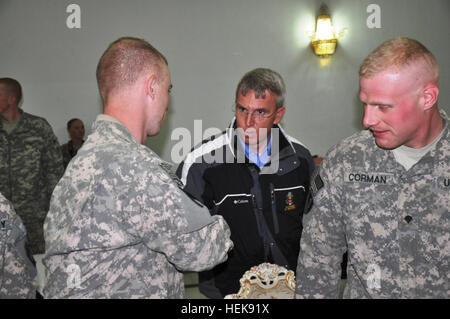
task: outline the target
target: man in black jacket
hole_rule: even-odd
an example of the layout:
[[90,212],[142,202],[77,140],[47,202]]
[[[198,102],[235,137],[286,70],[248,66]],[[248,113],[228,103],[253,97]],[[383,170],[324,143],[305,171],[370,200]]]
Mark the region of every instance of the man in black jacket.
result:
[[236,293],[239,289],[239,280],[245,272],[252,267],[264,262],[276,263],[295,272],[302,228],[302,218],[306,197],[309,191],[309,178],[314,168],[314,164],[309,151],[299,142],[286,134],[278,124],[285,113],[285,85],[281,76],[270,69],[258,68],[245,74],[239,83],[236,91],[235,106],[235,117],[226,131],[203,142],[191,151],[177,169],[177,173],[184,184],[184,189],[206,205],[213,214],[221,214],[230,226],[234,248],[229,254],[228,260],[209,271],[200,273],[200,291],[210,298],[223,298],[226,294]]

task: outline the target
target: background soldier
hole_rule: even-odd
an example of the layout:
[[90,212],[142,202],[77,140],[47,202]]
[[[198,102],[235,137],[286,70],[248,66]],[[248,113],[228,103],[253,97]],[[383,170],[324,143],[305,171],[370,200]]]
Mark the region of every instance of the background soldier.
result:
[[61,150],[63,158],[64,166],[66,168],[72,158],[76,155],[78,151],[84,143],[84,138],[85,132],[84,123],[80,119],[74,118],[67,122],[67,130],[71,139],[65,144],[61,145]]
[[64,170],[61,152],[58,141],[50,125],[44,118],[38,117],[22,111],[18,106],[22,96],[22,89],[20,84],[17,80],[9,78],[0,78],[0,192],[12,203],[15,210],[23,222],[27,231],[29,247],[37,263],[38,271],[38,289],[41,293],[43,282],[43,276],[41,260],[45,251],[43,231],[43,224],[47,213],[52,192],[56,184],[62,176]]

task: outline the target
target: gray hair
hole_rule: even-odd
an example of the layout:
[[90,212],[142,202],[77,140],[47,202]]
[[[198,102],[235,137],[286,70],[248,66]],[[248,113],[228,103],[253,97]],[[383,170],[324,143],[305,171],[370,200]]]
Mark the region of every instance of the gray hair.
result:
[[276,106],[278,108],[284,106],[286,90],[285,84],[280,74],[270,69],[264,68],[258,68],[253,70],[246,73],[242,78],[239,83],[237,87],[236,94],[236,101],[237,101],[239,94],[246,95],[248,91],[253,90],[256,98],[265,98],[265,91],[268,90],[277,95],[277,99]]

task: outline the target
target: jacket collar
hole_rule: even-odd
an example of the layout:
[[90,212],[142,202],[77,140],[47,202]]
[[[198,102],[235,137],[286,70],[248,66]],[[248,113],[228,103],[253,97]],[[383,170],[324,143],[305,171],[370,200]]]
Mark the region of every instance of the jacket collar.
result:
[[[20,116],[18,119],[17,125],[16,127],[11,133],[15,132],[22,127],[22,123],[26,123],[28,120],[28,119],[32,117],[31,115],[25,112],[20,108],[19,109]],[[3,121],[4,120],[0,121],[0,130],[3,130]]]
[[92,126],[93,131],[99,130],[100,131],[109,131],[112,137],[116,140],[121,140],[127,142],[135,143],[141,145],[133,136],[126,126],[116,118],[109,115],[103,114],[99,114],[96,119]]
[[[440,110],[440,114],[444,121],[444,131],[441,138],[433,149],[426,154],[415,164],[407,171],[405,169],[402,165],[397,162],[392,151],[383,149],[378,146],[372,136],[367,133],[368,138],[370,138],[370,145],[375,151],[375,153],[371,154],[370,157],[378,158],[377,163],[383,163],[385,171],[402,175],[409,176],[432,174],[432,172],[446,161],[446,149],[449,149],[450,145],[449,118],[444,110]],[[367,162],[371,161],[367,158]]]

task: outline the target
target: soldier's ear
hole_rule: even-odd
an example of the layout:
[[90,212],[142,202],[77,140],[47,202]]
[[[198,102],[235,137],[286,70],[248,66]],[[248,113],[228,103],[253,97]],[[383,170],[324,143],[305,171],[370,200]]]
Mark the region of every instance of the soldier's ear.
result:
[[429,109],[434,106],[437,102],[438,99],[439,89],[435,84],[429,83],[431,84],[426,85],[422,90],[422,94],[424,111]]
[[153,100],[154,100],[156,96],[157,86],[157,81],[156,76],[157,75],[153,74],[151,76],[147,78],[145,85],[146,94]]

